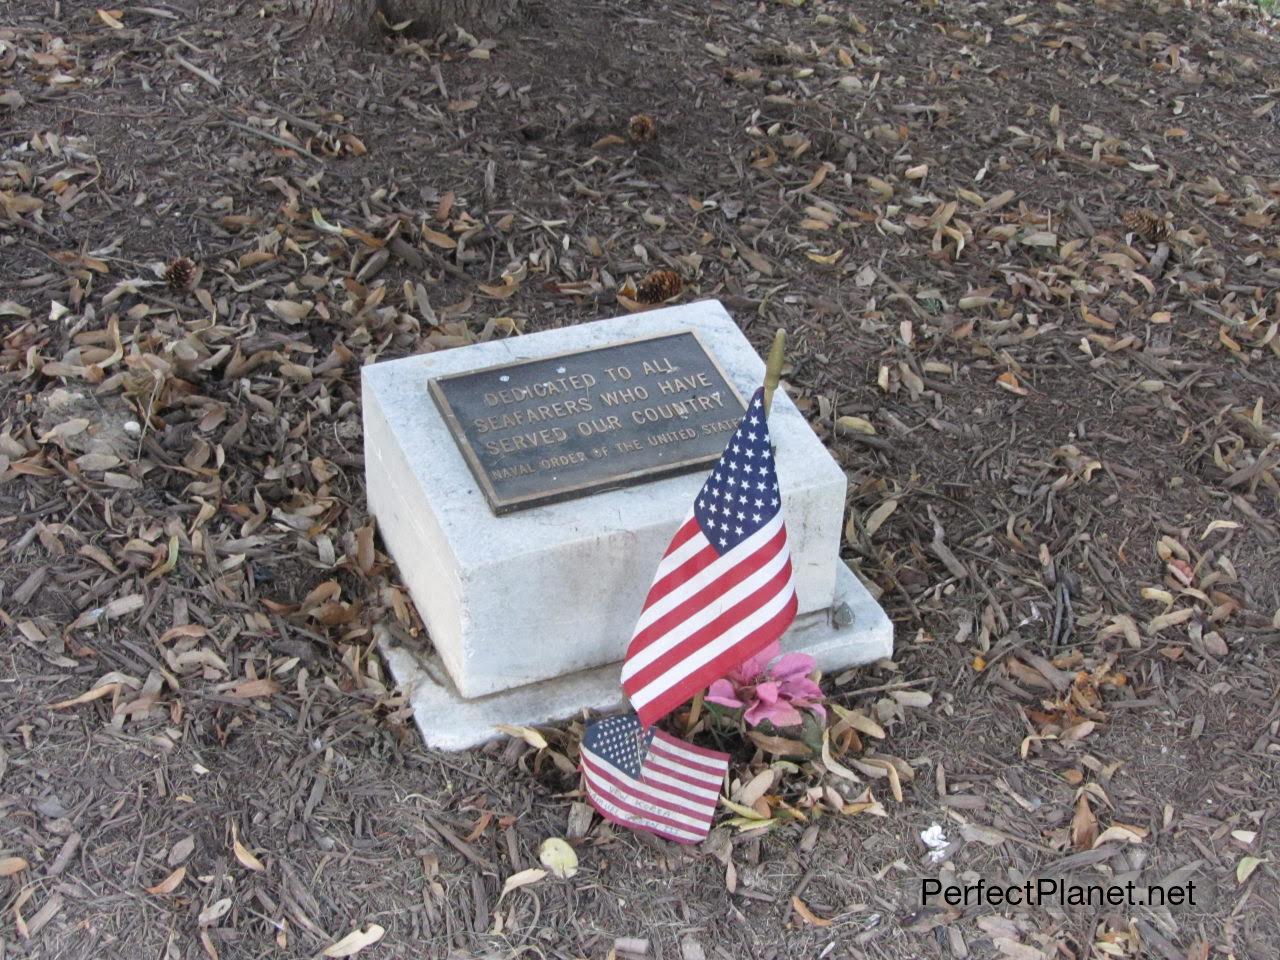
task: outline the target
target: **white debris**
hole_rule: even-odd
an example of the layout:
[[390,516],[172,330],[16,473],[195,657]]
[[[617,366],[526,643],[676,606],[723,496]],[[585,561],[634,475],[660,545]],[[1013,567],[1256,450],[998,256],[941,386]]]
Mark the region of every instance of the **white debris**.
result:
[[939,863],[946,857],[946,853],[949,842],[945,835],[941,826],[935,822],[927,829],[920,833],[921,840],[929,849],[928,859],[932,863]]

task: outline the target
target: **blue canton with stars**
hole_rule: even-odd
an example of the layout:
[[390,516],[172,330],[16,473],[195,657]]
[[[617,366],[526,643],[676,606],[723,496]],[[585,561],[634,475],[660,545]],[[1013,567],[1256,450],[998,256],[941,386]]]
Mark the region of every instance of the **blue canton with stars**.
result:
[[632,713],[601,720],[589,726],[583,735],[582,748],[602,758],[634,779],[639,780],[642,774],[642,764],[655,733],[655,728],[644,730],[636,714]]
[[694,506],[694,514],[706,538],[721,555],[731,550],[771,521],[780,509],[779,490],[763,402],[763,389],[759,389],[752,398],[742,421],[700,492]]

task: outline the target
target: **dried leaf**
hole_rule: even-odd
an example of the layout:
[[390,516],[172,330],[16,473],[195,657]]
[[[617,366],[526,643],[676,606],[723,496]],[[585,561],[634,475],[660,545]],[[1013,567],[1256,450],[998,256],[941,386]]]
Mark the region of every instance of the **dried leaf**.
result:
[[1086,720],[1071,726],[1064,730],[1060,735],[1059,739],[1064,742],[1077,741],[1083,739],[1093,732],[1096,727],[1096,722],[1091,720]]
[[791,899],[791,905],[798,916],[806,923],[813,926],[824,927],[828,927],[832,925],[834,921],[830,919],[821,918],[814,914],[811,910],[798,895],[793,895]]
[[28,861],[21,857],[13,856],[0,857],[0,878],[13,876],[27,869],[29,865]]
[[866,813],[876,816],[887,817],[887,812],[882,804],[875,800],[869,787],[856,798],[843,806],[841,812],[846,815],[855,815]]
[[1135,844],[1142,843],[1145,837],[1145,832],[1142,828],[1126,825],[1113,824],[1096,837],[1093,846],[1095,848],[1109,842],[1121,842]]
[[542,843],[539,853],[540,862],[550,871],[552,875],[560,879],[572,878],[578,872],[578,857],[573,847],[564,840],[559,838],[549,838]]
[[783,737],[765,734],[751,729],[748,733],[748,738],[766,753],[777,756],[792,757],[810,757],[813,753],[812,748],[802,741]]
[[299,323],[309,316],[314,307],[314,303],[310,301],[272,300],[267,300],[266,305],[277,317],[288,323]]
[[997,376],[997,384],[1008,391],[1020,396],[1024,396],[1028,395],[1027,389],[1020,384],[1015,374],[1009,370]]
[[1089,803],[1087,794],[1081,792],[1077,799],[1071,827],[1071,836],[1073,849],[1081,851],[1092,849],[1098,836],[1097,822]]
[[179,866],[161,881],[153,886],[145,888],[145,892],[152,895],[160,896],[170,894],[180,886],[186,876],[186,866]]
[[1218,530],[1231,530],[1240,528],[1240,524],[1234,521],[1224,520],[1214,520],[1209,523],[1204,532],[1200,535],[1200,540],[1204,540],[1212,533]]
[[1146,626],[1146,630],[1149,635],[1155,635],[1167,628],[1184,623],[1192,618],[1195,614],[1194,608],[1184,608],[1154,617]]
[[247,699],[257,697],[268,697],[280,692],[281,686],[277,681],[271,678],[260,678],[241,682],[226,692],[227,696]]
[[754,807],[739,803],[722,796],[719,799],[721,804],[747,820],[754,821],[763,821],[768,819],[768,816],[757,811]]
[[232,901],[230,897],[220,899],[202,911],[198,916],[198,923],[201,927],[208,926],[218,921],[232,909]]
[[852,765],[858,770],[871,777],[884,777],[889,780],[890,788],[895,800],[900,803],[904,801],[900,778],[897,768],[890,762],[880,759],[867,758],[860,760],[851,760]]
[[915,708],[925,708],[932,704],[933,698],[931,694],[926,691],[912,690],[895,690],[889,694],[896,702],[903,706]]
[[834,703],[827,704],[842,720],[835,726],[850,728],[877,739],[885,739],[886,734],[882,726],[867,716],[860,710],[846,708]]
[[1260,865],[1269,861],[1258,857],[1250,855],[1242,858],[1239,862],[1236,869],[1236,877],[1238,885],[1243,885]]
[[837,418],[835,425],[838,432],[850,432],[868,435],[875,435],[876,431],[874,426],[864,418],[848,415]]
[[383,927],[375,923],[371,923],[364,929],[358,928],[324,949],[322,955],[329,958],[344,958],[353,956],[382,939],[385,932]]
[[545,749],[548,745],[546,740],[540,732],[530,727],[502,724],[496,724],[495,729],[512,737],[522,739],[531,746],[540,749]]
[[517,888],[538,882],[547,876],[548,871],[536,868],[529,868],[510,876],[505,882],[499,898],[499,903],[509,893]]
[[236,859],[241,865],[250,870],[258,872],[265,871],[265,867],[257,857],[244,846],[235,834],[235,829],[233,825],[233,852]]
[[895,499],[890,499],[876,507],[870,514],[865,522],[864,526],[868,537],[873,537],[883,524],[893,513],[897,509],[899,501]]
[[823,729],[821,756],[824,767],[830,772],[841,778],[857,783],[862,783],[861,779],[854,772],[837,761],[832,757],[830,747],[830,728]]
[[79,705],[117,693],[121,688],[121,683],[113,682],[94,687],[79,696],[47,705],[49,709],[57,710]]

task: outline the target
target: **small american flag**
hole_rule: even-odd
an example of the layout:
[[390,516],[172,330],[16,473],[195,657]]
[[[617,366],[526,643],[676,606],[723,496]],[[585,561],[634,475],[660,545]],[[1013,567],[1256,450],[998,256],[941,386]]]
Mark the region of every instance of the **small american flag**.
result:
[[756,391],[746,413],[661,560],[629,646],[622,670],[623,689],[646,727],[781,637],[796,615],[797,603],[762,390]]
[[597,811],[608,820],[633,829],[644,830],[681,843],[698,843],[707,837],[730,756],[726,754],[697,747],[655,728],[644,728],[634,712],[597,721],[586,728],[581,745],[581,766],[588,797]]

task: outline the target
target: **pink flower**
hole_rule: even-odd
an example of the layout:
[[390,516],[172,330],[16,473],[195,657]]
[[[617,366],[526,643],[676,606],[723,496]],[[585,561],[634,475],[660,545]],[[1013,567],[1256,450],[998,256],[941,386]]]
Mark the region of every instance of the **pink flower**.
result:
[[780,656],[779,644],[775,643],[730,672],[727,678],[715,681],[706,694],[706,701],[735,709],[742,709],[745,722],[754,727],[767,721],[777,728],[796,726],[803,722],[802,710],[808,710],[825,720],[825,709],[821,706],[822,694],[819,686],[810,676],[815,667],[815,660],[806,654],[792,653]]

